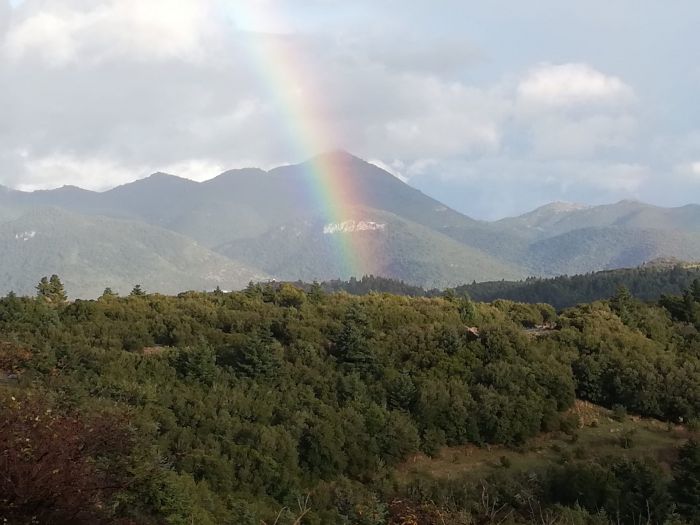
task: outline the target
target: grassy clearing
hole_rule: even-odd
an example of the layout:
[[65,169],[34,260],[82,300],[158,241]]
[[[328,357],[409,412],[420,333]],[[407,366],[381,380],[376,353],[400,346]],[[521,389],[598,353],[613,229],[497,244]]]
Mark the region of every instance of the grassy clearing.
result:
[[610,456],[623,457],[647,457],[655,459],[666,468],[674,458],[678,447],[690,437],[697,434],[682,426],[669,424],[656,420],[630,416],[618,421],[610,410],[578,400],[572,410],[579,418],[580,426],[571,436],[563,433],[543,434],[520,447],[490,446],[480,447],[472,445],[445,448],[435,458],[419,454],[403,463],[397,470],[397,476],[400,481],[407,482],[417,477],[428,476],[438,478],[460,477],[470,473],[477,479],[493,471],[506,468],[525,471],[572,459],[598,459]]

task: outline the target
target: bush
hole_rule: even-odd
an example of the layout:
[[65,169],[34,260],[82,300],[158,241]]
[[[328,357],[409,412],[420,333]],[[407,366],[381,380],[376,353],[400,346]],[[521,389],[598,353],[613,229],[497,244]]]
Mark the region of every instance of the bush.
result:
[[612,419],[619,422],[624,422],[627,417],[627,410],[624,405],[619,404],[615,404],[612,408]]
[[619,438],[619,444],[622,448],[626,449],[630,449],[634,447],[634,437],[637,431],[633,430],[629,430],[624,432]]

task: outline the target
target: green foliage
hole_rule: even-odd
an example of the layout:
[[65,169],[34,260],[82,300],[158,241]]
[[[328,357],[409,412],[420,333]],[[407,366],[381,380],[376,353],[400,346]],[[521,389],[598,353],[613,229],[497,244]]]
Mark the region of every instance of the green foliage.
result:
[[37,296],[42,299],[50,303],[56,304],[60,304],[66,301],[67,297],[62,283],[59,277],[54,273],[50,278],[42,277],[42,278],[37,286]]
[[[214,252],[184,235],[163,229],[164,222],[157,227],[122,218],[131,217],[130,213],[118,214],[122,220],[99,216],[84,216],[84,206],[76,213],[38,203],[24,211],[16,220],[0,222],[0,251],[3,255],[3,272],[0,276],[0,295],[12,290],[21,295],[34,294],[33,284],[38,277],[54,273],[59,274],[71,298],[98,298],[106,286],[125,293],[129,291],[134,282],[141,282],[148,290],[174,294],[183,289],[213,289],[218,285],[226,289],[241,289],[249,279],[266,279],[264,272],[248,268],[241,263]],[[35,232],[36,237],[20,243],[15,238],[16,232]],[[150,200],[149,208],[158,199]]]
[[528,303],[547,303],[559,309],[613,297],[622,286],[635,298],[650,301],[656,301],[663,295],[678,295],[700,277],[700,267],[675,266],[644,266],[639,268],[612,270],[571,276],[565,275],[547,279],[529,278],[523,281],[500,281],[476,283],[457,288],[468,293],[477,301],[493,301],[499,298]]
[[[700,284],[693,285],[694,281],[700,282],[700,268],[695,266],[676,264],[672,265],[648,265],[636,268],[609,270],[570,276],[564,275],[551,278],[541,278],[531,277],[521,281],[507,281],[475,282],[442,291],[434,289],[429,290],[397,280],[370,275],[358,279],[352,278],[347,281],[335,280],[323,282],[319,286],[327,292],[343,291],[356,295],[362,295],[372,292],[391,293],[415,297],[424,296],[442,296],[451,301],[461,296],[471,297],[472,300],[492,302],[501,299],[517,302],[545,304],[549,311],[543,312],[544,322],[556,321],[548,316],[555,311],[552,307],[560,309],[613,297],[621,288],[625,288],[632,297],[646,301],[657,301],[663,296],[682,295],[685,290],[695,285],[694,295],[700,298]],[[297,285],[310,290],[310,285],[298,282]]]
[[134,297],[138,297],[145,296],[147,292],[145,292],[140,284],[136,284],[132,289],[130,293],[130,296]]
[[[578,422],[563,415],[577,395],[609,407],[619,403],[631,411],[672,420],[697,418],[700,405],[697,333],[665,308],[625,298],[625,320],[619,306],[595,302],[562,313],[543,335],[530,327],[555,321],[551,307],[499,301],[492,305],[476,303],[463,296],[413,298],[374,293],[359,297],[343,293],[307,292],[295,285],[251,285],[242,293],[183,293],[176,297],[136,293],[124,298],[107,293],[97,301],[58,302],[12,296],[0,299],[0,350],[8,357],[0,365],[20,376],[16,387],[52,400],[58,410],[80,416],[108,410],[128,415],[128,427],[138,439],[122,458],[107,457],[98,467],[126,469],[124,488],[105,495],[104,517],[171,523],[273,523],[277,516],[291,523],[302,513],[309,523],[386,523],[394,513],[436,513],[417,494],[408,507],[392,505],[391,469],[420,451],[437,456],[445,445],[520,445],[544,430],[574,432]],[[609,463],[608,467],[581,465],[570,456],[538,493],[521,493],[547,506],[547,512],[574,513],[576,504],[592,516],[601,509],[638,517],[643,501],[653,501],[654,517],[670,515],[671,496],[688,516],[696,504],[693,494],[678,487],[691,487],[697,468],[689,451],[674,472],[677,481],[671,493],[653,481],[664,478],[647,465]],[[458,494],[456,487],[453,500],[434,500],[460,524],[467,515],[482,516],[474,508],[480,492]],[[521,508],[513,495],[526,488],[512,480],[498,489],[497,500]],[[500,470],[517,476],[515,467]]]
[[686,517],[697,522],[700,515],[700,443],[696,440],[689,440],[680,450],[678,460],[674,466],[673,471],[673,483],[671,489],[677,503],[679,511]]

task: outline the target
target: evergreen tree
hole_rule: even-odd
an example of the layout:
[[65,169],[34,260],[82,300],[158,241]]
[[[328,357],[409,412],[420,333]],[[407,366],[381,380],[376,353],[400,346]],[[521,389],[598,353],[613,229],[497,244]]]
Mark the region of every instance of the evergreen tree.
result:
[[678,510],[687,517],[696,519],[695,523],[700,523],[700,516],[697,515],[700,510],[700,442],[691,439],[681,448],[678,460],[673,469],[674,480],[671,489],[678,506]]
[[147,294],[146,293],[142,288],[140,284],[136,284],[132,290],[130,294],[130,296],[134,296],[139,297],[144,296]]
[[312,284],[308,294],[310,300],[315,303],[320,302],[323,296],[323,289],[321,285],[315,280]]
[[468,294],[464,293],[462,297],[457,301],[460,318],[464,324],[473,324],[476,320],[476,309]]
[[260,284],[250,281],[244,290],[244,294],[251,299],[256,298],[262,298],[262,288]]
[[67,298],[63,284],[57,274],[54,274],[50,277],[49,282],[50,290],[52,302],[58,303],[65,302]]
[[103,292],[101,296],[101,298],[105,298],[116,297],[119,295],[113,291],[110,287],[106,287]]
[[50,278],[42,277],[42,278],[37,286],[37,296],[48,302],[55,304],[59,304],[65,302],[67,298],[63,285],[59,277],[54,273]]
[[45,299],[49,297],[50,293],[50,287],[48,277],[43,276],[40,281],[36,287],[37,291],[37,296]]
[[690,291],[693,298],[695,302],[700,302],[700,279],[696,279],[692,282]]

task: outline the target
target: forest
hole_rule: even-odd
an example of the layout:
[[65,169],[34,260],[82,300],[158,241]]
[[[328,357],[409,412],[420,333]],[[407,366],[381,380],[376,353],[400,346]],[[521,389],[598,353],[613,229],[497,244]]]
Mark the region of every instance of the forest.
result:
[[[558,309],[610,298],[621,287],[627,288],[634,297],[647,301],[656,301],[663,295],[679,295],[700,277],[700,269],[697,265],[671,260],[654,263],[635,268],[609,270],[570,276],[564,275],[551,278],[531,277],[521,281],[504,281],[477,282],[456,287],[454,291],[460,295],[469,295],[474,301],[489,302],[501,299],[530,303],[548,303]],[[426,289],[397,280],[370,275],[357,279],[325,281],[319,284],[325,291],[332,292],[345,291],[352,294],[361,295],[371,292],[387,292],[401,295],[434,297],[443,295],[444,290]],[[295,286],[309,290],[312,284],[296,282]]]
[[[700,446],[697,436],[700,414],[700,281],[696,280],[680,293],[644,303],[622,287],[609,298],[558,311],[545,303],[524,304],[503,299],[483,304],[456,290],[429,297],[372,292],[362,295],[326,291],[322,285],[250,284],[243,292],[187,292],[174,296],[152,294],[138,286],[124,298],[107,289],[99,299],[68,301],[59,277],[41,280],[35,297],[8,295],[0,300],[0,513],[4,523],[107,524],[360,524],[364,525],[553,523],[588,524],[700,524]],[[441,452],[467,446],[480,450],[522,451],[542,436],[563,436],[574,444],[587,429],[572,407],[585,401],[630,422],[646,417],[683,436],[668,453],[628,455],[636,436],[614,436],[617,444],[605,457],[579,446],[577,453],[518,469],[504,454],[498,469],[482,476],[467,471],[448,479],[425,474],[408,479],[400,474],[407,462],[440,457]]]

